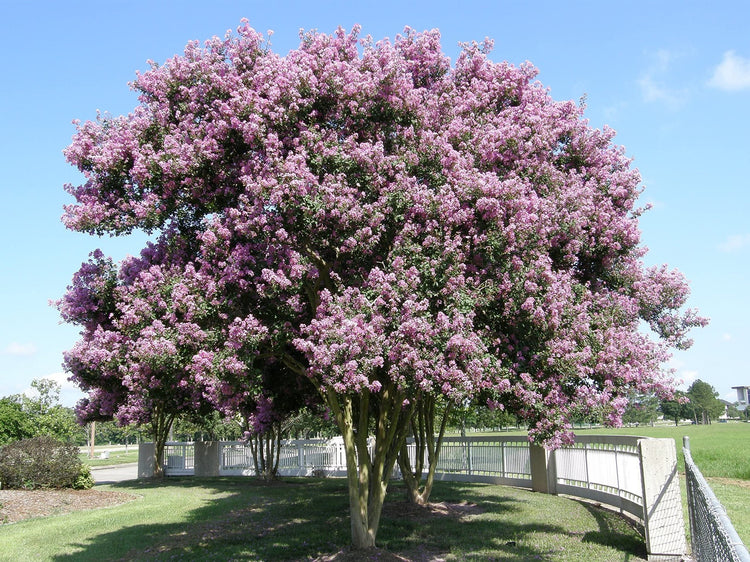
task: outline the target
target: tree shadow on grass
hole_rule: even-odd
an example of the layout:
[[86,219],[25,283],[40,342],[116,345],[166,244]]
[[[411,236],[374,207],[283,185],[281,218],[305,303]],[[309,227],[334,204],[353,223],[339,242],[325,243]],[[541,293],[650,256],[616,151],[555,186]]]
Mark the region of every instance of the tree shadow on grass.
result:
[[350,528],[346,479],[286,479],[268,486],[253,479],[240,477],[207,479],[190,478],[120,483],[112,487],[148,496],[149,492],[186,495],[198,487],[205,494],[203,503],[183,515],[184,521],[177,523],[160,522],[139,524],[118,523],[113,516],[113,530],[96,535],[82,544],[70,545],[78,550],[75,554],[58,556],[55,560],[260,560],[268,561],[315,560],[321,561],[374,560],[426,561],[444,558],[450,552],[465,560],[555,560],[555,549],[548,543],[535,544],[533,537],[542,534],[558,536],[566,534],[565,523],[554,518],[547,522],[526,518],[526,493],[500,487],[480,487],[455,483],[438,483],[433,494],[434,505],[426,510],[405,508],[402,485],[395,483],[390,488],[378,537],[378,545],[383,549],[367,554],[348,551]]
[[635,557],[646,558],[647,552],[643,532],[643,526],[624,516],[595,504],[584,501],[578,501],[591,515],[599,527],[598,531],[591,531],[584,534],[583,541],[613,548]]
[[[184,521],[172,523],[120,524],[119,528],[96,535],[82,544],[70,545],[78,550],[75,554],[57,556],[55,560],[296,560],[308,558],[311,547],[339,548],[348,541],[345,482],[306,479],[282,481],[267,485],[252,478],[167,478],[161,481],[124,482],[111,487],[147,496],[151,493],[188,494],[187,488],[202,487],[205,499],[182,515]],[[320,545],[310,543],[313,530],[326,540],[317,540]],[[119,525],[113,514],[113,526]],[[156,511],[157,506],[145,510]]]

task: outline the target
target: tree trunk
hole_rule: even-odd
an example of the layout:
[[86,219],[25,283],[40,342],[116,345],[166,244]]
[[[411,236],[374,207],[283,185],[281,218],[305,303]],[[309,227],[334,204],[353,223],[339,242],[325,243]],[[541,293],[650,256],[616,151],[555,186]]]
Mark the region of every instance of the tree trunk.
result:
[[153,478],[164,478],[164,450],[175,416],[174,414],[168,415],[164,412],[162,408],[155,407],[152,414],[151,429],[155,449]]
[[[440,427],[436,438],[435,433],[436,401],[434,397],[425,397],[419,402],[411,422],[412,431],[415,443],[415,452],[414,470],[411,466],[406,443],[400,449],[398,461],[407,491],[407,497],[413,504],[424,505],[428,503],[434,483],[434,478],[446,427],[448,418],[452,407],[452,403],[447,403],[440,422]],[[427,475],[423,483],[422,478],[425,450],[427,454],[428,467]]]
[[[404,396],[391,383],[382,388],[380,393],[372,396],[367,389],[356,395],[339,395],[331,388],[327,388],[325,398],[334,415],[343,437],[346,458],[351,524],[352,546],[356,549],[366,549],[374,547],[388,484],[399,451],[406,438],[408,423],[413,406],[403,408]],[[368,434],[371,408],[374,412],[376,425],[373,451],[369,451]]]
[[280,422],[273,424],[271,428],[264,433],[251,436],[248,441],[252,453],[256,476],[266,481],[272,481],[277,477],[281,443],[281,431]]

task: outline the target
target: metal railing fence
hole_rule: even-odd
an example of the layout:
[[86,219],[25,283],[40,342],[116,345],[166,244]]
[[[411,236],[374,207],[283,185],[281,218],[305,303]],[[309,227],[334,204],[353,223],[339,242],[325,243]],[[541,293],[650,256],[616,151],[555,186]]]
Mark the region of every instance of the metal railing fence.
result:
[[631,514],[638,518],[643,518],[643,485],[641,469],[641,460],[638,447],[639,437],[621,436],[580,436],[573,445],[558,449],[555,453],[556,492],[597,501],[601,501]]
[[194,468],[194,447],[192,443],[174,442],[166,442],[164,450],[164,468],[165,474],[172,475],[188,475],[193,474]]
[[[557,450],[551,456],[551,462],[545,467],[550,483],[549,492],[567,494],[602,502],[627,512],[640,519],[643,515],[642,482],[637,437],[615,436],[581,436],[575,445]],[[444,439],[435,475],[438,480],[452,480],[496,483],[532,489],[533,485],[529,441],[522,436],[448,437]],[[279,476],[309,476],[317,473],[332,476],[345,476],[347,463],[341,439],[319,440],[292,440],[282,442],[279,459]],[[243,442],[218,442],[218,454],[219,460],[218,475],[251,475],[255,473],[253,459],[249,445]],[[194,464],[192,443],[168,443],[165,453],[165,475],[191,475]],[[411,463],[415,463],[416,447],[412,442],[408,447]],[[394,477],[401,477],[396,466]]]
[[[575,445],[551,451],[530,444],[525,436],[450,437],[444,440],[435,476],[438,480],[493,483],[521,487],[543,493],[568,495],[602,503],[634,516],[644,525],[647,551],[662,560],[681,560],[687,549],[677,475],[677,459],[673,440],[610,435],[606,436],[579,436]],[[192,474],[205,476],[255,475],[253,458],[248,444],[240,442],[199,442],[195,443],[169,443],[165,452],[164,471],[166,476]],[[328,440],[284,441],[280,450],[278,472],[279,476],[346,476],[346,461],[342,438]],[[139,477],[152,476],[153,444],[141,443],[139,451]],[[413,467],[416,450],[412,443],[409,450]],[[392,477],[401,477],[396,466]],[[744,562],[750,562],[748,558],[736,558]]]
[[723,507],[716,497],[693,460],[690,451],[689,437],[684,437],[683,444],[688,510],[693,558],[698,562],[750,562],[750,554],[736,532]]

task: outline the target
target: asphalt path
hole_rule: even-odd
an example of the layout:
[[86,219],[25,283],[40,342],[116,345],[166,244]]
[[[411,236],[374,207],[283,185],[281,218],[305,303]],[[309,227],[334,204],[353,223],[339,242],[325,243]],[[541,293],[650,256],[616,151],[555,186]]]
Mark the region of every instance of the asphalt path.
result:
[[137,463],[126,463],[116,465],[96,467],[91,468],[92,475],[96,484],[108,484],[137,479],[138,467]]

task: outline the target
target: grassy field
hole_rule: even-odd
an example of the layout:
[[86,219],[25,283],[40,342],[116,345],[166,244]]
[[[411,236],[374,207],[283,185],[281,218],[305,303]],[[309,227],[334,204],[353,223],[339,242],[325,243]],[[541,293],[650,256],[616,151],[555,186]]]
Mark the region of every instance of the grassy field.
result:
[[[107,560],[130,559],[165,560],[314,560],[333,555],[350,542],[345,480],[287,479],[275,485],[262,485],[249,478],[169,479],[163,482],[130,482],[96,488],[132,492],[138,498],[122,506],[31,520],[0,527],[0,560]],[[645,555],[642,536],[618,516],[582,502],[505,487],[478,484],[438,483],[431,501],[454,506],[447,517],[428,512],[415,513],[401,501],[400,483],[391,486],[378,539],[379,547],[410,559],[438,554],[447,560],[643,560]],[[741,539],[750,543],[750,424],[732,423],[707,426],[670,426],[584,430],[576,433],[615,433],[675,439],[681,472],[683,468],[682,438],[689,435],[693,457],[727,511]],[[123,451],[111,451],[109,459],[95,459],[97,463],[135,462],[133,449],[127,456]]]
[[[170,479],[160,483],[124,483],[100,488],[134,492],[139,498],[129,503],[114,507],[26,521],[0,527],[0,560],[25,561],[62,560],[283,560],[313,560],[339,552],[350,541],[346,486],[344,479],[286,479],[275,485],[263,485],[250,478]],[[617,515],[581,502],[507,487],[477,484],[438,483],[432,500],[447,507],[449,515],[414,510],[402,501],[403,494],[396,483],[388,496],[378,539],[380,548],[413,559],[433,555],[450,560],[507,560],[614,561],[646,559],[642,536]],[[389,560],[384,552],[379,552],[380,559]]]
[[125,449],[105,449],[109,451],[109,458],[101,458],[101,454],[104,449],[96,449],[95,458],[90,459],[88,453],[81,453],[79,456],[84,463],[92,467],[101,466],[107,466],[119,464],[138,462],[138,446],[130,446],[126,453]]

